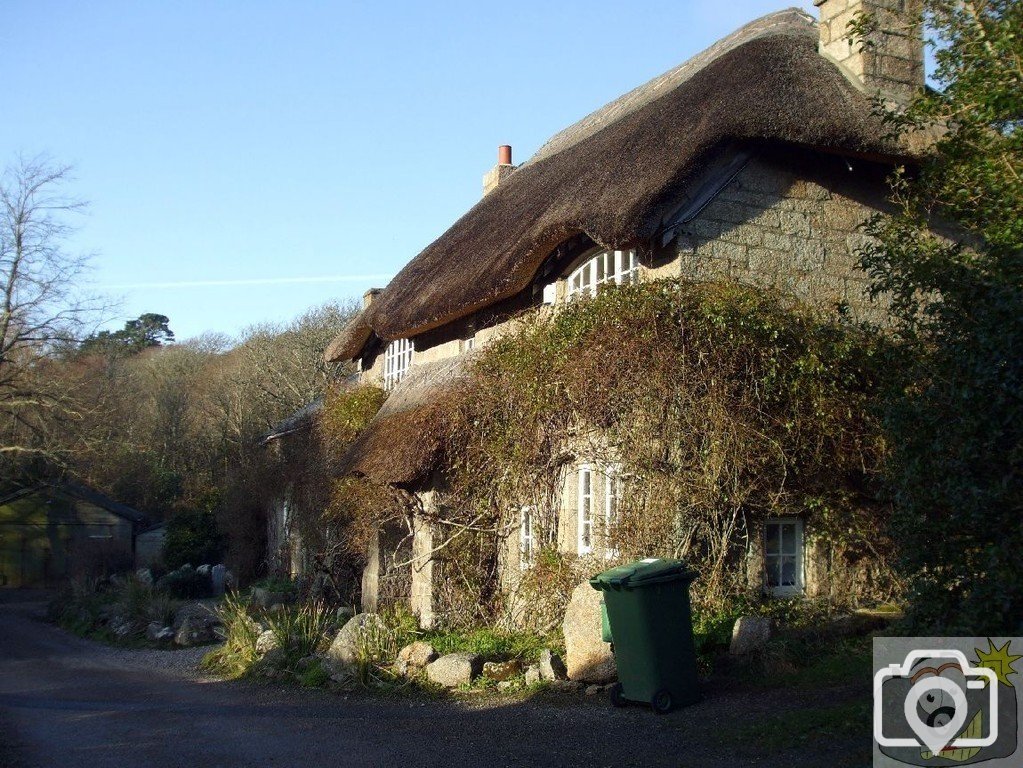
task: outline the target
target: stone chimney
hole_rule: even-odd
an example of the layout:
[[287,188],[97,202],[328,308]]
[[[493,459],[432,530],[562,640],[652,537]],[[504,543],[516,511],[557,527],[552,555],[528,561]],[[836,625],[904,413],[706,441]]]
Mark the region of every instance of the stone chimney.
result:
[[363,310],[367,309],[372,304],[378,294],[379,295],[383,290],[379,288],[371,288],[363,294],[362,300]]
[[[819,53],[840,65],[851,79],[856,82],[871,96],[880,96],[886,101],[905,106],[924,86],[924,49],[921,25],[922,0],[813,0],[820,10]],[[870,20],[869,31],[862,39],[851,41],[848,24],[866,13]]]
[[498,163],[489,171],[483,177],[483,196],[485,196],[500,185],[516,169],[512,162],[512,148],[508,145],[502,145],[498,147]]

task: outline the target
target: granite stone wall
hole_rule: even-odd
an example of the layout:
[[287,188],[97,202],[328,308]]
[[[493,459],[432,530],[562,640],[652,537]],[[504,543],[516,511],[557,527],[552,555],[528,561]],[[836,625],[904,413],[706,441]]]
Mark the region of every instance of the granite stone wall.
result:
[[645,279],[674,275],[696,279],[730,278],[756,285],[775,288],[826,311],[841,307],[855,319],[867,319],[884,323],[886,304],[868,299],[868,276],[858,268],[858,251],[868,240],[860,228],[885,202],[879,191],[872,195],[854,179],[806,179],[774,162],[755,159],[692,221],[684,225],[674,243],[675,257],[659,268],[648,270]]

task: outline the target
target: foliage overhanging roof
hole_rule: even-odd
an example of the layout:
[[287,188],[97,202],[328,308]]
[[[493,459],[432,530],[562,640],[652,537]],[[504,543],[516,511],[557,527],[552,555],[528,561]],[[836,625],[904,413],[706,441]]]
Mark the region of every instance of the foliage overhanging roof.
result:
[[345,453],[338,470],[340,475],[358,473],[376,482],[399,485],[413,483],[426,477],[436,465],[443,447],[443,419],[439,418],[447,396],[453,393],[463,380],[470,355],[464,355],[414,367],[390,394],[376,415]]

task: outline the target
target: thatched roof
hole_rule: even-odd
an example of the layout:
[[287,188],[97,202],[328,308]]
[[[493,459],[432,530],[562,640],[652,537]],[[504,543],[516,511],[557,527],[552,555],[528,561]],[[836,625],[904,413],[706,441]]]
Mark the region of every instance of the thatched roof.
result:
[[338,362],[355,358],[370,337],[372,329],[367,320],[367,310],[363,309],[358,312],[347,324],[338,336],[334,338],[324,351],[324,359],[328,362]]
[[339,468],[341,474],[359,473],[379,483],[408,484],[424,479],[436,465],[442,451],[443,423],[443,408],[446,400],[463,378],[468,355],[464,355],[436,362],[415,366],[390,394],[372,421],[347,450]]
[[771,142],[884,160],[899,159],[904,153],[884,139],[884,127],[872,114],[869,100],[836,66],[818,54],[817,22],[800,10],[790,9],[756,20],[689,61],[620,98],[552,138],[542,149],[407,265],[375,300],[364,320],[384,340],[418,335],[524,290],[549,252],[569,237],[583,232],[604,248],[638,244],[655,235],[686,186],[714,151],[737,142]]
[[310,427],[318,413],[322,410],[324,402],[323,398],[319,397],[303,406],[274,426],[260,438],[260,444],[265,444]]

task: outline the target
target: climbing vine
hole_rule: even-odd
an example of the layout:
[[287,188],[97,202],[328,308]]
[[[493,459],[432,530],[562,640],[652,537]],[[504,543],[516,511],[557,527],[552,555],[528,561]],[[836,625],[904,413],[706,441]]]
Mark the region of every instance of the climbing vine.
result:
[[[463,383],[432,411],[445,446],[439,468],[444,490],[427,511],[415,503],[415,495],[356,476],[332,480],[327,521],[344,529],[343,538],[354,555],[386,524],[411,527],[412,512],[431,517],[437,570],[435,610],[447,624],[465,626],[504,618],[547,632],[559,621],[572,584],[615,561],[654,556],[686,558],[700,573],[693,592],[698,606],[716,610],[732,598],[755,591],[760,574],[755,539],[766,516],[802,515],[822,549],[834,601],[892,597],[898,586],[888,566],[890,548],[881,533],[884,510],[875,499],[876,473],[885,449],[870,408],[888,356],[885,340],[836,316],[825,317],[770,292],[731,283],[658,282],[603,291],[598,297],[516,320],[516,330],[495,341],[475,358]],[[564,555],[563,493],[566,477],[582,461],[616,467],[622,482],[616,523],[601,534],[612,559]],[[379,405],[382,395],[356,390],[327,405],[320,421],[324,441],[338,449],[351,443]],[[520,513],[526,506],[533,518],[533,566],[526,569],[500,567],[516,559]]]
[[[800,514],[812,521],[834,564],[870,563],[854,588],[864,596],[892,588],[885,542],[878,532],[881,510],[874,500],[875,474],[884,448],[869,407],[884,364],[886,346],[881,338],[837,318],[825,318],[774,294],[734,284],[661,281],[604,292],[551,313],[524,318],[518,331],[490,345],[474,365],[468,382],[450,405],[445,470],[449,486],[446,516],[488,525],[497,539],[515,532],[520,508],[533,509],[535,545],[562,574],[558,550],[560,496],[566,474],[580,461],[617,466],[624,482],[616,524],[603,535],[620,561],[652,555],[688,559],[702,574],[695,586],[696,600],[711,606],[750,588],[750,542],[766,516]],[[524,589],[540,592],[531,571],[520,583]],[[580,562],[577,577],[604,565]]]

